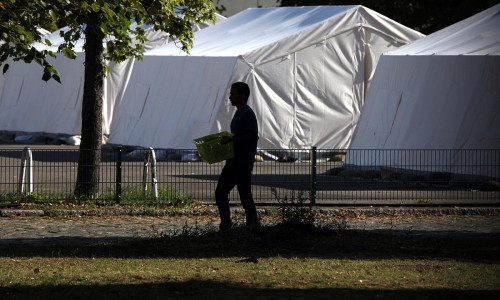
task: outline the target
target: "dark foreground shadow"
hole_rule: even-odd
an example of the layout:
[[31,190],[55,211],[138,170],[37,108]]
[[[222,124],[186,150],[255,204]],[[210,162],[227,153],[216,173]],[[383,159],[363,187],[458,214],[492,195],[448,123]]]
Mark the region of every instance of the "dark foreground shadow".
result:
[[118,238],[106,239],[69,237],[35,240],[2,240],[0,247],[0,257],[31,257],[35,256],[56,257],[102,257],[125,258],[198,258],[239,257],[290,257],[376,259],[452,259],[476,262],[500,262],[500,239],[498,234],[475,234],[474,239],[464,233],[450,237],[448,232],[435,232],[431,235],[420,232],[351,230],[343,228],[320,228],[309,226],[295,226],[280,224],[272,226],[266,226],[253,231],[243,227],[237,227],[226,233],[221,233],[212,228],[202,228],[181,233],[173,236],[159,235],[151,238],[135,239]]
[[142,283],[128,283],[112,285],[78,285],[44,286],[30,287],[32,286],[0,287],[0,298],[5,299],[352,299],[483,299],[497,299],[499,291],[460,290],[442,289],[418,289],[414,290],[396,289],[392,290],[332,288],[322,289],[286,289],[256,288],[224,282],[195,280],[184,282],[171,282],[167,282],[155,284]]

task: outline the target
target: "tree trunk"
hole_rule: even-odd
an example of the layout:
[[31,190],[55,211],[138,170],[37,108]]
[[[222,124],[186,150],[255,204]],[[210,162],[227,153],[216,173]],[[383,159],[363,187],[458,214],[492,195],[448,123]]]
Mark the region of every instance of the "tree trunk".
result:
[[102,42],[104,37],[100,27],[102,19],[101,13],[92,12],[89,18],[85,32],[86,39],[84,44],[85,58],[85,68],[84,89],[82,105],[82,121],[81,132],[82,136],[79,155],[77,178],[75,190],[75,195],[79,197],[84,197],[93,198],[98,195],[99,191],[98,187],[99,181],[99,167],[101,159],[102,129],[103,91],[104,78],[103,61],[104,50]]

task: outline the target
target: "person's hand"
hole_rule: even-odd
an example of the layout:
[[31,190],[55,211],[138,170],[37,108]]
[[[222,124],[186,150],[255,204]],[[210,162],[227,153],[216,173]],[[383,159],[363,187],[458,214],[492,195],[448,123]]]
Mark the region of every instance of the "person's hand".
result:
[[226,144],[230,142],[233,142],[234,141],[233,137],[226,136],[222,136],[224,137],[221,137],[220,144]]

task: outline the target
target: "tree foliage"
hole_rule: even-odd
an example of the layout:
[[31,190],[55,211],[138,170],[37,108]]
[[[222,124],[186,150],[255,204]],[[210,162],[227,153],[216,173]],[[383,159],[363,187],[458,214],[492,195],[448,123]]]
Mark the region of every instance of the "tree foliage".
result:
[[[103,87],[106,66],[105,61],[122,62],[128,58],[143,58],[143,44],[146,40],[145,23],[157,30],[168,32],[182,50],[188,52],[192,45],[193,36],[192,25],[208,20],[215,22],[215,8],[209,0],[0,0],[0,34],[1,44],[0,64],[4,65],[4,74],[10,66],[6,62],[10,57],[15,61],[22,60],[27,63],[36,62],[43,67],[43,80],[55,79],[60,82],[59,74],[50,62],[50,57],[55,57],[55,53],[48,48],[44,49],[34,47],[33,43],[37,42],[50,48],[51,42],[43,37],[38,31],[41,25],[55,22],[66,25],[68,29],[59,33],[64,40],[56,50],[72,60],[76,57],[76,42],[85,35],[84,49],[85,53],[84,89],[82,104],[82,138],[80,148],[75,196],[92,197],[98,195],[99,169],[101,158]],[[135,20],[138,26],[131,26]]]
[[212,4],[213,3],[215,7],[218,12],[218,13],[223,14],[227,9],[224,5],[220,4],[220,0],[212,0]]
[[281,0],[281,6],[299,6],[322,5],[363,5],[384,15],[406,26],[421,32],[425,34],[429,34],[467,18],[498,3],[498,0],[482,0],[480,1],[466,0],[370,0]]
[[[1,48],[0,64],[4,65],[4,74],[10,67],[5,63],[9,57],[29,63],[35,61],[43,67],[43,80],[53,79],[60,81],[58,73],[47,59],[49,56],[56,57],[52,50],[40,50],[32,46],[35,41],[51,47],[50,41],[44,39],[38,30],[41,26],[55,22],[69,26],[69,31],[61,32],[64,42],[56,50],[69,58],[75,58],[76,54],[74,50],[76,41],[80,39],[87,23],[98,14],[102,16],[99,29],[105,37],[106,50],[103,59],[120,62],[132,57],[142,58],[143,49],[142,43],[146,41],[144,24],[153,25],[155,30],[160,30],[170,33],[184,51],[188,51],[192,46],[193,33],[191,29],[192,23],[199,23],[209,19],[215,22],[215,8],[209,0],[96,0],[92,1],[84,0],[0,0],[0,38],[3,42]],[[135,20],[141,26],[130,27]]]
[[[35,42],[42,42],[42,34],[39,32],[40,24],[46,23],[50,23],[52,19],[51,15],[46,12],[50,10],[51,4],[44,1],[18,0],[2,0],[0,3],[0,63],[3,67],[3,74],[9,69],[9,64],[4,64],[10,56],[16,61],[21,60],[27,63],[35,61],[44,67],[43,79],[47,80],[51,78],[60,81],[57,71],[53,67],[47,60],[47,56],[56,56],[51,51],[45,50],[39,50],[31,45]],[[50,45],[48,40],[43,42]]]

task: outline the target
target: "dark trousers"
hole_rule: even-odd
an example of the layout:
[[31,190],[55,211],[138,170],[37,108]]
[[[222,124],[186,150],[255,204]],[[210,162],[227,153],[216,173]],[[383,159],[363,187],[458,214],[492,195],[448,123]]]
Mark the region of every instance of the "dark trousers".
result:
[[231,224],[229,204],[229,193],[236,185],[237,187],[242,205],[246,213],[246,222],[248,226],[257,219],[256,209],[251,190],[251,180],[252,166],[242,166],[236,163],[232,160],[226,161],[226,163],[220,175],[215,193],[216,201],[220,216],[222,225],[226,225]]

